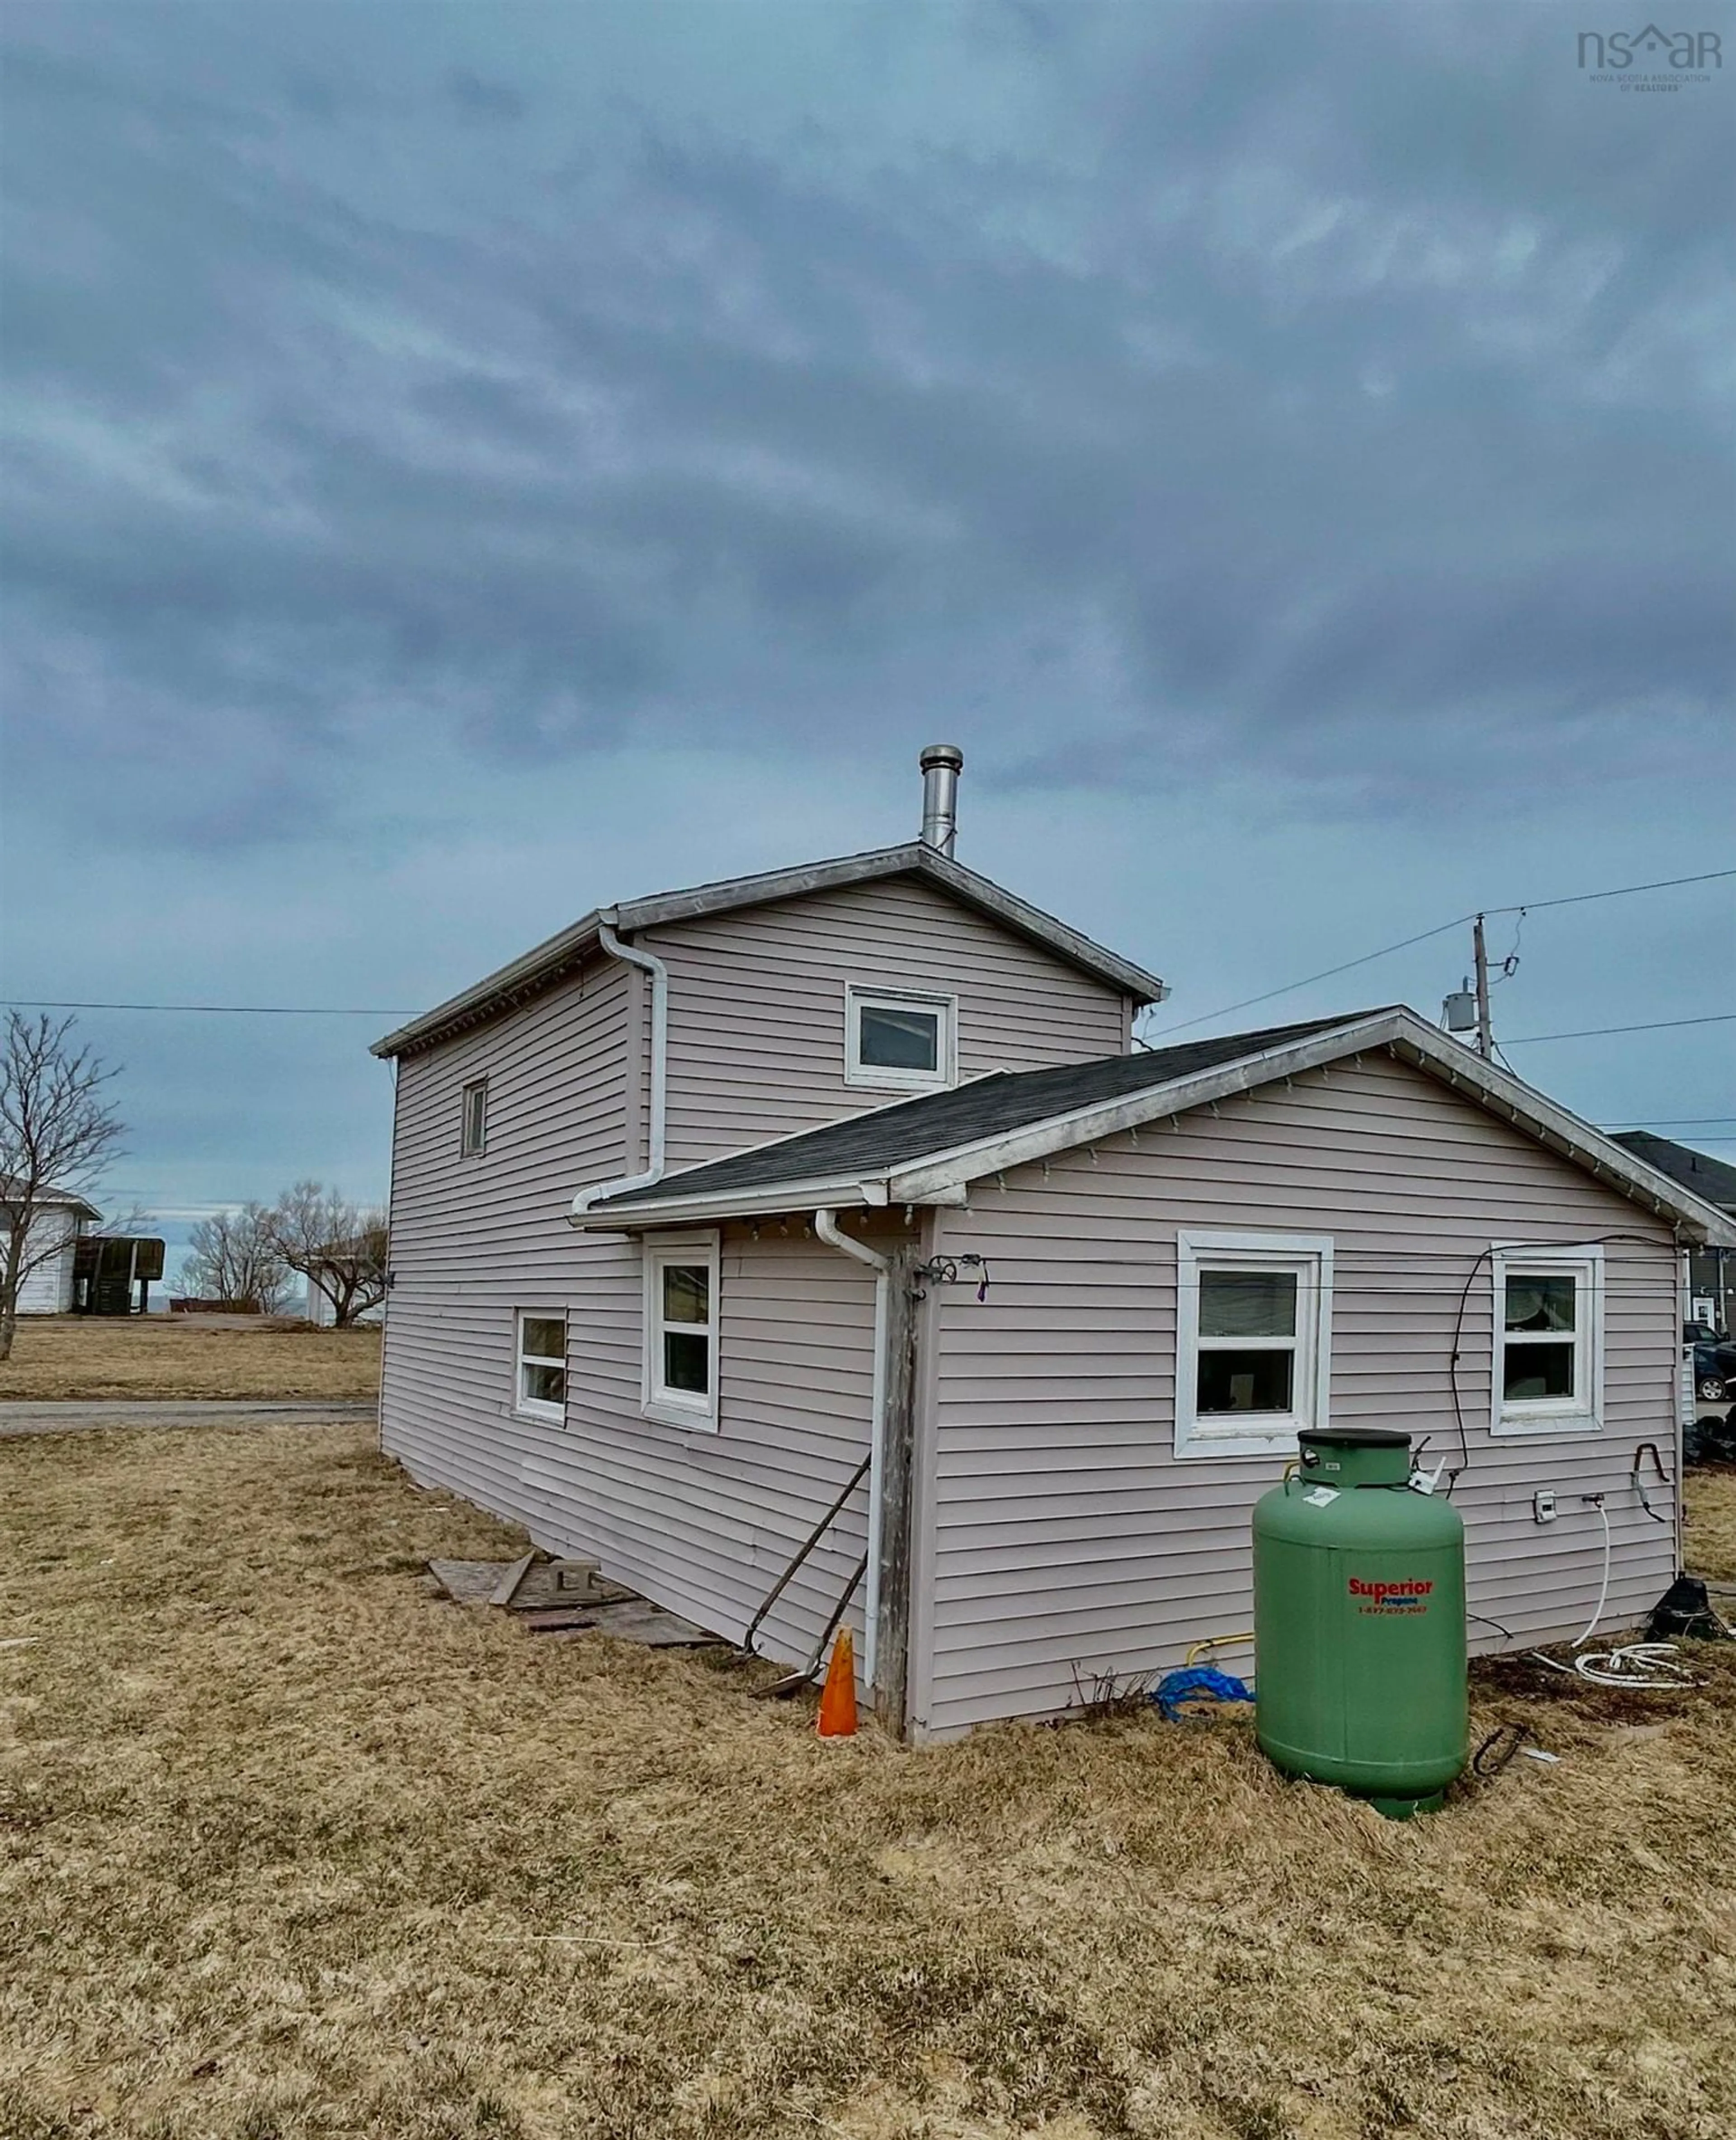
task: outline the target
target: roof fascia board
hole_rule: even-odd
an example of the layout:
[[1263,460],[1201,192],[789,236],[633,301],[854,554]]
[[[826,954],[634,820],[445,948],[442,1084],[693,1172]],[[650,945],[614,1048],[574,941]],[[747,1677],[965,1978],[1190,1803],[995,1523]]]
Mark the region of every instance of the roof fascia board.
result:
[[591,913],[469,988],[371,1044],[370,1053],[378,1058],[390,1058],[434,1043],[510,1008],[516,999],[537,989],[577,964],[597,940],[600,921],[607,918],[608,910]]
[[1144,1003],[1160,1001],[1166,994],[1165,983],[988,879],[946,857],[924,842],[916,842],[861,854],[621,903],[618,926],[636,931],[901,875],[928,877],[957,899]]
[[916,849],[920,869],[958,896],[1075,964],[1109,979],[1141,1004],[1161,1002],[1170,991],[1162,979],[1136,966],[983,876],[919,842]]
[[1160,1001],[1167,993],[1163,981],[919,841],[853,856],[641,898],[594,911],[478,982],[373,1043],[370,1053],[385,1058],[435,1043],[503,1010],[568,970],[595,944],[601,920],[628,934],[905,874],[927,877],[957,899],[1142,1004]]
[[1526,1084],[1454,1043],[1408,1011],[1395,1010],[1337,1027],[1281,1048],[1036,1124],[927,1159],[919,1166],[892,1170],[887,1180],[892,1201],[922,1202],[949,1187],[1228,1097],[1376,1048],[1388,1047],[1547,1144],[1552,1144],[1635,1200],[1675,1220],[1710,1245],[1736,1245],[1736,1224]]
[[1632,1200],[1670,1216],[1709,1245],[1736,1246],[1736,1225],[1725,1215],[1537,1090],[1438,1032],[1412,1014],[1400,1013],[1394,1019],[1401,1030],[1392,1037],[1395,1052],[1454,1086],[1468,1086],[1488,1111],[1566,1151],[1600,1179],[1609,1179]]
[[907,872],[919,866],[911,847],[895,847],[758,874],[623,902],[617,906],[618,927],[628,930],[666,925]]
[[922,1199],[890,1197],[885,1176],[870,1176],[777,1183],[710,1194],[660,1197],[612,1205],[603,1204],[568,1221],[581,1231],[622,1231],[673,1223],[689,1224],[821,1208],[884,1208],[890,1202],[906,1201],[961,1206],[967,1195],[964,1185],[947,1187]]

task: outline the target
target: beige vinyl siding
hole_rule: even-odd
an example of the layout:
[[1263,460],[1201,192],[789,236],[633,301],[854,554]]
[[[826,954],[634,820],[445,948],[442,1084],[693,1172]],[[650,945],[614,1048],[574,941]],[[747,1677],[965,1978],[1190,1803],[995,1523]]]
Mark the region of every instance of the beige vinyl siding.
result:
[[[643,1062],[624,1016],[638,979],[617,963],[599,961],[573,981],[474,1033],[400,1064],[395,1133],[391,1267],[381,1411],[382,1446],[424,1485],[442,1485],[522,1524],[542,1548],[599,1558],[606,1573],[714,1632],[738,1637],[778,1573],[867,1450],[871,1416],[873,1274],[812,1239],[802,1217],[725,1233],[719,1293],[719,1431],[699,1435],[641,1418],[642,1263],[636,1239],[574,1233],[565,1216],[575,1189],[643,1165],[643,1102],[630,1104],[625,1064]],[[763,1654],[797,1660],[815,1641],[865,1544],[866,1485],[769,1619],[759,1644]],[[564,1423],[514,1413],[516,1309],[566,1313],[569,1379]],[[489,1079],[486,1151],[460,1154],[462,1089],[483,1074]]]
[[[516,1308],[568,1310],[570,1345],[582,1354],[589,1389],[638,1402],[638,1256],[623,1240],[579,1236],[566,1222],[575,1190],[623,1171],[626,1116],[624,1068],[625,969],[601,959],[522,1009],[398,1066],[393,1155],[391,1250],[381,1401],[381,1445],[423,1483],[442,1485],[527,1525],[540,1544],[568,1551],[585,1549],[588,1530],[564,1428],[515,1414]],[[488,1077],[487,1150],[468,1156],[460,1152],[462,1089],[480,1076]]]
[[647,932],[640,941],[666,963],[669,973],[668,1128],[669,1166],[680,1168],[910,1097],[845,1082],[845,989],[851,984],[956,994],[959,1077],[1002,1069],[1036,1068],[1125,1052],[1130,1042],[1129,999],[917,879],[897,879],[795,899]]
[[[1448,1369],[1457,1297],[1478,1255],[1496,1240],[1580,1242],[1611,1233],[1644,1238],[1606,1244],[1605,1423],[1601,1434],[1491,1437],[1492,1293],[1487,1264],[1477,1273],[1464,1319],[1460,1383],[1471,1464],[1454,1499],[1467,1520],[1471,1607],[1530,1640],[1575,1636],[1595,1603],[1601,1563],[1601,1526],[1579,1495],[1604,1491],[1616,1543],[1608,1626],[1631,1624],[1656,1599],[1674,1569],[1672,1528],[1648,1520],[1628,1482],[1638,1444],[1655,1441],[1674,1475],[1678,1301],[1670,1229],[1430,1078],[1380,1053],[1076,1151],[976,1185],[969,1209],[938,1214],[941,1250],[986,1254],[993,1276],[986,1303],[967,1285],[937,1288],[924,1464],[933,1483],[929,1524],[920,1544],[916,1715],[924,1732],[942,1735],[998,1715],[1052,1714],[1074,1699],[1074,1676],[1177,1665],[1192,1642],[1251,1624],[1249,1511],[1281,1471],[1282,1457],[1174,1457],[1176,1231],[1184,1227],[1331,1235],[1336,1244],[1329,1414],[1333,1422],[1395,1425],[1429,1440],[1425,1461],[1459,1460]],[[1552,1526],[1532,1520],[1532,1495],[1548,1487],[1562,1506]],[[1503,1647],[1492,1629],[1473,1625],[1479,1647]]]
[[[660,1425],[639,1416],[639,1357],[635,1345],[632,1404],[623,1406],[615,1389],[592,1389],[578,1343],[574,1343],[567,1436],[584,1487],[589,1533],[611,1574],[719,1634],[738,1640],[763,1598],[868,1450],[872,1416],[874,1274],[814,1239],[800,1215],[783,1230],[777,1220],[723,1229],[720,1246],[718,1431],[703,1432]],[[866,1480],[776,1607],[756,1644],[762,1654],[794,1661],[807,1657],[866,1545]],[[860,1590],[846,1622],[861,1635]],[[869,1237],[885,1246],[894,1236],[880,1231]]]

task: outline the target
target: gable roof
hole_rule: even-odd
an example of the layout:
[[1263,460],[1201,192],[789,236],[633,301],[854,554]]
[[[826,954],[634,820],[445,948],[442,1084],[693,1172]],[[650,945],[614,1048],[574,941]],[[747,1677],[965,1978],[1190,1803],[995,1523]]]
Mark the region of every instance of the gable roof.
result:
[[1736,1166],[1650,1131],[1640,1131],[1617,1133],[1614,1141],[1703,1200],[1724,1210],[1736,1214]]
[[996,1072],[949,1090],[891,1104],[693,1168],[651,1187],[606,1199],[595,1210],[619,1211],[666,1199],[677,1191],[689,1196],[774,1187],[793,1180],[827,1178],[849,1171],[871,1176],[1148,1089],[1344,1023],[1327,1019],[1023,1072]]
[[685,1223],[793,1209],[964,1202],[970,1183],[995,1172],[1223,1099],[1363,1051],[1383,1048],[1459,1089],[1468,1098],[1592,1172],[1623,1195],[1676,1221],[1695,1238],[1736,1243],[1736,1223],[1508,1072],[1498,1069],[1405,1007],[1395,1006],[1032,1072],[995,1073],[944,1092],[905,1101],[687,1170],[653,1185],[573,1208],[572,1224],[596,1228]]
[[958,901],[1134,999],[1138,1006],[1160,1000],[1166,993],[1163,981],[920,840],[845,857],[658,894],[595,910],[467,989],[372,1044],[370,1053],[385,1058],[420,1051],[517,1004],[571,974],[596,946],[601,923],[624,934],[901,876],[925,880]]

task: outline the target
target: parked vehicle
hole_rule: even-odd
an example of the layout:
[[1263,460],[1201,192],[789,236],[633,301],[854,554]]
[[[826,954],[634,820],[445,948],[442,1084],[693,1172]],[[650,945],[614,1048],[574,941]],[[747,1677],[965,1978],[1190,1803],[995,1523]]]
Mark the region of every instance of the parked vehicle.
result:
[[1719,1338],[1704,1325],[1685,1325],[1685,1336],[1692,1344],[1695,1391],[1699,1401],[1714,1404],[1736,1396],[1736,1341]]

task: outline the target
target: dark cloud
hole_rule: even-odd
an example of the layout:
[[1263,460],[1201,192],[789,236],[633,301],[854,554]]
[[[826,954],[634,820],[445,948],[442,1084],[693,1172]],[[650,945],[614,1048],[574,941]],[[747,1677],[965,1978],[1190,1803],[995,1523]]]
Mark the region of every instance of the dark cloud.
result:
[[444,86],[453,109],[463,118],[488,123],[512,122],[524,118],[530,108],[527,98],[509,82],[486,78],[467,67],[457,67],[448,72]]
[[[1729,189],[1714,92],[1666,114],[1587,87],[1559,11],[1015,7],[966,10],[951,90],[966,96],[974,52],[1015,85],[998,141],[947,138],[944,81],[903,137],[853,148],[846,76],[801,84],[795,130],[675,120],[540,16],[545,70],[434,50],[380,98],[327,17],[324,49],[176,68],[195,17],[164,10],[155,50],[105,54],[94,18],[23,17],[10,81],[17,158],[7,341],[19,429],[7,562],[17,678],[81,677],[61,733],[152,724],[186,744],[235,730],[303,741],[404,703],[483,755],[705,732],[722,695],[748,705],[768,749],[810,724],[817,687],[840,715],[834,749],[889,704],[913,738],[958,676],[995,672],[1012,760],[1045,773],[1057,669],[1073,679],[1078,758],[1116,783],[1230,740],[1363,807],[1414,807],[1481,786],[1475,749],[1493,724],[1523,736],[1517,763],[1545,778],[1557,735],[1622,763],[1637,728],[1699,746],[1728,702],[1731,491],[1716,381],[1727,326],[1717,248]],[[219,745],[170,814],[257,827],[243,763]],[[301,822],[315,778],[276,791]]]

